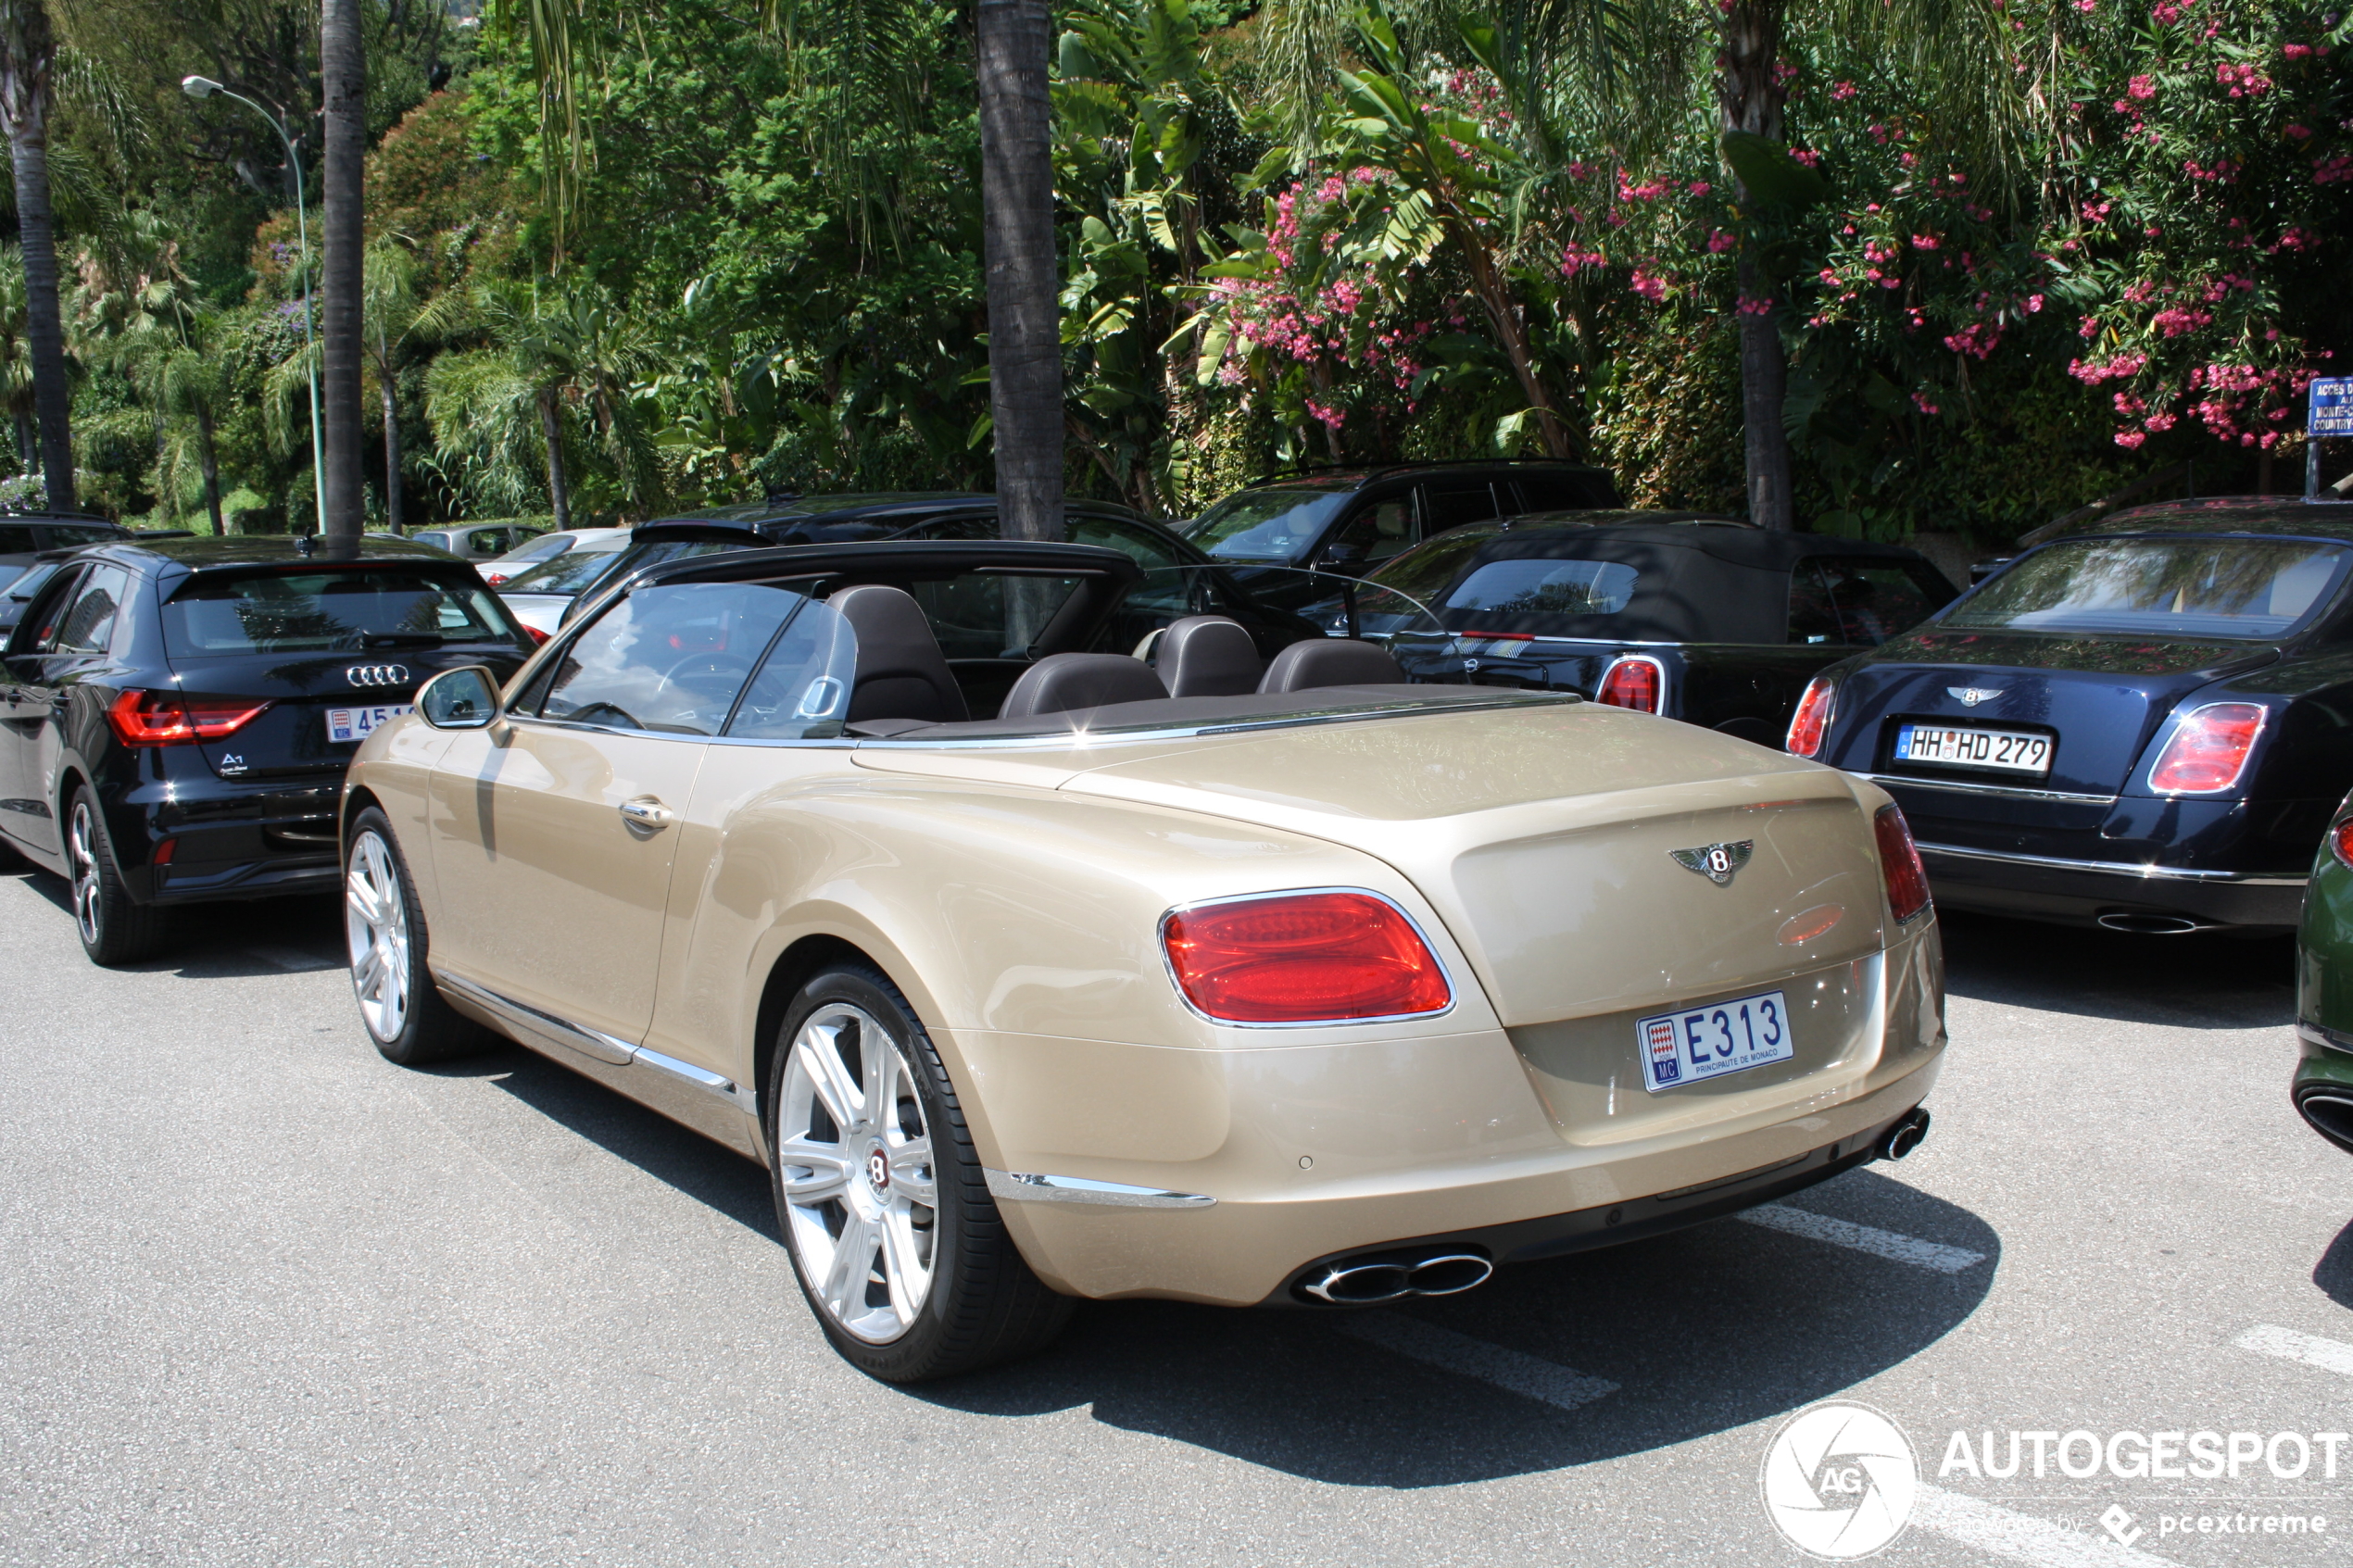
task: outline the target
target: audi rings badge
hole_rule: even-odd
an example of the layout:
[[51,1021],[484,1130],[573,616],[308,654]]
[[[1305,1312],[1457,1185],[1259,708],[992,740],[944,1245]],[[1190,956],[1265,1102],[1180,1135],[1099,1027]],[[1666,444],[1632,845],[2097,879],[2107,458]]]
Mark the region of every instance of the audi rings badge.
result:
[[348,667],[345,672],[348,683],[355,686],[391,686],[407,684],[410,679],[408,668],[398,664],[372,664]]

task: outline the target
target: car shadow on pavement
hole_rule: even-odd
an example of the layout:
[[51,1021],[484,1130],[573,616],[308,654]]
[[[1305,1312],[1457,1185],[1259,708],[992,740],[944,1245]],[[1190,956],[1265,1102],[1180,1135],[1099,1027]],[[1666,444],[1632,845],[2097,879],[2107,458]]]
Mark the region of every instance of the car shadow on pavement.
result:
[[1902,1215],[1908,1234],[1983,1254],[1983,1261],[1949,1275],[1730,1219],[1638,1243],[1504,1270],[1479,1291],[1383,1310],[1463,1336],[1440,1343],[1494,1347],[1619,1386],[1588,1403],[1566,1410],[1372,1343],[1350,1331],[1353,1313],[1221,1310],[1162,1301],[1084,1306],[1063,1341],[1036,1361],[906,1392],[946,1407],[981,1414],[1031,1415],[1086,1405],[1099,1422],[1185,1443],[1322,1483],[1407,1488],[1445,1486],[1570,1467],[1674,1445],[1761,1421],[1838,1394],[1918,1354],[1965,1321],[1987,1294],[1998,1264],[1999,1240],[1976,1215],[1868,1171],[1793,1198],[1791,1205],[1839,1215]]
[[2334,1237],[2314,1268],[2311,1278],[2314,1285],[2339,1306],[2353,1309],[2353,1223],[2348,1223]]
[[2290,936],[2246,937],[2219,935],[2153,936],[2032,922],[1947,910],[1939,916],[1947,959],[1947,989],[1953,996],[2120,1022],[2158,1023],[2188,1028],[2245,1029],[2291,1024],[2294,1011],[2294,944]]
[[[189,979],[208,980],[344,969],[347,963],[340,898],[312,895],[164,909],[162,940],[154,957],[114,968],[126,973],[175,973]],[[44,870],[25,867],[18,872],[28,886],[57,909],[60,920],[69,922],[74,919],[69,881]]]

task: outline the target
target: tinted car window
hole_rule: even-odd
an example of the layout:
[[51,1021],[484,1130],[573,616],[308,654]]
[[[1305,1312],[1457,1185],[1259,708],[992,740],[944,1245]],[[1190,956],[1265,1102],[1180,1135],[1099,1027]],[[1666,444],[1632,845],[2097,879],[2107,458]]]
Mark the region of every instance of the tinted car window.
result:
[[45,527],[50,540],[50,547],[59,548],[103,543],[124,536],[122,532],[112,527],[51,524]]
[[511,593],[578,594],[595,583],[630,552],[625,545],[619,548],[600,549],[580,546],[515,575],[504,585]]
[[1165,538],[1143,528],[1098,515],[1079,513],[1067,517],[1066,531],[1069,542],[1117,549],[1133,558],[1146,571],[1162,571],[1199,558],[1183,557],[1170,547]]
[[1187,537],[1213,556],[1230,560],[1289,561],[1313,546],[1349,497],[1347,492],[1307,486],[1275,485],[1242,492],[1213,507],[1193,524]]
[[545,718],[618,728],[698,735],[716,734],[769,643],[803,599],[796,593],[759,584],[696,583],[640,588],[608,607],[567,649],[537,709]]
[[1401,555],[1367,579],[1425,603],[1430,603],[1468,561],[1478,546],[1503,531],[1500,522],[1469,525],[1427,539],[1419,547]]
[[103,653],[109,646],[120,608],[130,593],[130,574],[119,567],[104,566],[93,568],[72,592],[69,605],[59,621],[48,646],[59,652]]
[[1484,481],[1431,481],[1422,486],[1426,526],[1433,533],[1497,517],[1500,511],[1491,486]]
[[1637,568],[1625,562],[1579,559],[1507,558],[1482,564],[1447,595],[1441,608],[1466,613],[1446,619],[1450,629],[1509,628],[1542,633],[1544,622],[1617,614],[1633,601],[1640,577]]
[[17,553],[32,551],[44,547],[40,543],[31,525],[19,523],[0,523],[0,552]]
[[2285,541],[2112,538],[2061,542],[2025,558],[1984,584],[1943,622],[1954,628],[2165,636],[2270,638],[2284,634],[2334,596],[2353,553],[2334,545]]
[[1522,510],[1532,511],[1578,508],[1604,504],[1585,483],[1567,475],[1524,474],[1516,477],[1512,483],[1516,486]]
[[167,652],[177,657],[303,651],[355,651],[371,647],[428,646],[447,643],[517,643],[522,639],[489,590],[404,568],[377,566],[231,577],[198,577],[179,590],[162,609]]
[[1945,601],[1931,597],[1909,569],[1898,561],[1831,558],[1817,562],[1827,579],[1830,597],[1837,618],[1842,642],[1859,646],[1878,646],[1922,622]]
[[1038,631],[1048,624],[1076,585],[1077,579],[975,575],[942,581],[917,582],[907,586],[924,610],[944,655],[950,659],[1025,659]]
[[1372,503],[1360,510],[1344,524],[1327,548],[1333,561],[1378,565],[1394,558],[1416,542],[1411,495],[1400,495]]
[[1828,580],[1818,560],[1807,559],[1797,562],[1791,574],[1789,617],[1789,640],[1795,644],[1815,645],[1841,643],[1845,640]]

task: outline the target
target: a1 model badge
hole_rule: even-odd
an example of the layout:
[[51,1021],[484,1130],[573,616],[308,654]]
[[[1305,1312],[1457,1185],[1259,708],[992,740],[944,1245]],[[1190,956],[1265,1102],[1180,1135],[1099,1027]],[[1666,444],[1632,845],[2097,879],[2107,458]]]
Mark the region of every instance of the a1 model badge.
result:
[[1718,886],[1728,884],[1737,871],[1748,862],[1753,854],[1753,840],[1743,840],[1668,851],[1672,858],[1688,870],[1706,876]]

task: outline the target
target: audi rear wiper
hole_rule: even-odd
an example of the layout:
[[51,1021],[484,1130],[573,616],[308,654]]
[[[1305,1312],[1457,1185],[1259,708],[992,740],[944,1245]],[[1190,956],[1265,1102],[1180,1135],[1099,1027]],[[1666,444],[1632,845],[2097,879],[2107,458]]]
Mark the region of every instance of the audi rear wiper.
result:
[[371,633],[362,635],[361,646],[366,648],[421,647],[439,646],[447,639],[440,633]]

